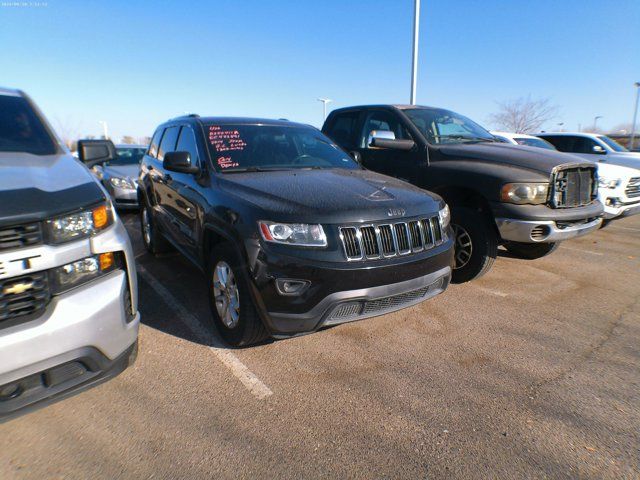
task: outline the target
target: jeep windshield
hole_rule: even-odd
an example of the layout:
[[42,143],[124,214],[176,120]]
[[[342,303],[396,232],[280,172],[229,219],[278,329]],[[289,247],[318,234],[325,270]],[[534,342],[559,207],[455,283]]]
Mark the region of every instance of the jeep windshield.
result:
[[226,124],[205,124],[208,147],[216,169],[222,173],[300,169],[327,169],[334,168],[359,169],[360,167],[349,155],[320,132],[309,127],[278,125]]
[[406,109],[404,112],[415,126],[426,138],[430,144],[444,144],[478,142],[493,142],[497,140],[486,130],[471,120],[454,112],[442,109],[428,108],[417,108],[415,109]]
[[39,155],[51,155],[57,153],[57,145],[43,123],[27,100],[22,96],[6,95],[0,94],[0,152],[24,152]]

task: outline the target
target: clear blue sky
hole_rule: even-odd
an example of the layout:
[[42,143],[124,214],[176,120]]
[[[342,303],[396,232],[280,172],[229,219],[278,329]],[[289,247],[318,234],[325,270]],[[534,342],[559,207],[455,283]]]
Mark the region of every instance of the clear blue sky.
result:
[[[81,134],[100,134],[99,120],[108,120],[111,135],[150,135],[158,123],[187,111],[211,115],[283,117],[320,126],[322,119],[319,95],[335,99],[332,108],[353,104],[390,102],[407,103],[409,95],[413,0],[239,0],[146,2],[109,0],[101,2],[45,0],[46,6],[0,8],[0,85],[27,90],[54,124],[61,122]],[[423,0],[420,42],[418,103],[451,108],[491,128],[486,119],[496,108],[496,102],[527,95],[551,98],[560,108],[559,120],[572,130],[592,123],[594,115],[603,115],[600,125],[607,128],[631,122],[635,81],[640,81],[640,0],[519,0],[449,1]]]

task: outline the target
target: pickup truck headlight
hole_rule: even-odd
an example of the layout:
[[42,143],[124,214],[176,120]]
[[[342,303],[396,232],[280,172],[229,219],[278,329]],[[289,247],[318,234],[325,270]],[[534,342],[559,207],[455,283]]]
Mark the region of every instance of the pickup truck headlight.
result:
[[518,204],[542,204],[546,202],[548,197],[549,185],[548,183],[510,183],[503,186],[501,190],[501,201]]
[[291,224],[262,221],[259,222],[260,232],[264,240],[269,242],[302,246],[319,247],[325,247],[327,244],[326,236],[321,225],[315,224]]
[[137,188],[135,186],[131,180],[127,178],[117,177],[111,177],[110,182],[113,186],[117,188],[128,189],[133,189]]
[[439,218],[442,230],[447,230],[445,229],[448,228],[451,219],[450,210],[447,204],[443,209],[439,210]]
[[48,243],[58,244],[91,236],[103,230],[113,224],[114,220],[114,216],[111,208],[108,204],[103,204],[94,208],[48,220],[46,224]]
[[122,257],[120,253],[108,252],[84,258],[56,268],[52,270],[52,293],[57,294],[61,293],[102,276],[122,267],[123,263]]
[[621,184],[621,179],[616,178],[604,177],[599,177],[598,180],[598,184],[599,188],[604,188],[613,189],[617,187]]

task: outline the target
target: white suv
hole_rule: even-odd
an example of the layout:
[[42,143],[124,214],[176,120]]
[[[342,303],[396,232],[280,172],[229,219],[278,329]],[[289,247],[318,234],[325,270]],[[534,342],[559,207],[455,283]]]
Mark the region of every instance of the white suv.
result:
[[132,364],[136,357],[139,316],[137,309],[137,287],[133,252],[124,226],[115,214],[108,196],[86,167],[73,157],[57,139],[47,123],[28,97],[19,91],[0,89],[0,422],[66,397],[113,377]]

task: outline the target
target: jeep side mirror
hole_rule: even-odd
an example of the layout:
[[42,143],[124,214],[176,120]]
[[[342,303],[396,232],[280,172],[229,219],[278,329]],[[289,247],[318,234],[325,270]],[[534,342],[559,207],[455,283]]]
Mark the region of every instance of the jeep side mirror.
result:
[[192,164],[190,153],[185,151],[166,152],[163,159],[163,168],[166,170],[180,173],[195,174],[199,172],[199,168]]
[[90,167],[108,162],[115,159],[117,155],[115,147],[111,140],[78,140],[78,157],[80,161]]
[[593,153],[598,154],[605,154],[607,153],[605,149],[602,146],[598,145],[594,145],[592,148]]

